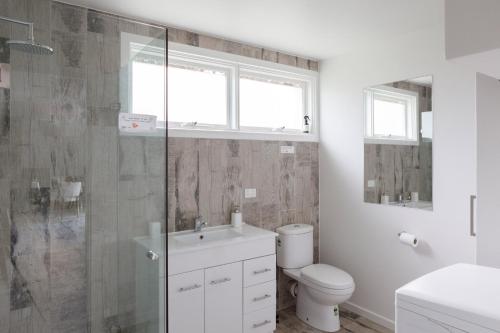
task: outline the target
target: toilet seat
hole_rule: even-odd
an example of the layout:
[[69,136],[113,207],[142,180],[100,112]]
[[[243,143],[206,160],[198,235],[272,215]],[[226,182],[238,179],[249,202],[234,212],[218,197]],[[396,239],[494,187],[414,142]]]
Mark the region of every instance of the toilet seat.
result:
[[311,288],[330,295],[349,295],[354,292],[355,286],[353,279],[349,274],[342,270],[333,266],[325,264],[314,264],[298,269],[284,269],[283,272],[288,276],[298,281]]
[[302,268],[300,272],[301,279],[309,284],[313,287],[330,290],[330,292],[339,291],[337,292],[350,291],[354,288],[354,282],[351,276],[343,270],[333,266],[325,264],[314,264]]

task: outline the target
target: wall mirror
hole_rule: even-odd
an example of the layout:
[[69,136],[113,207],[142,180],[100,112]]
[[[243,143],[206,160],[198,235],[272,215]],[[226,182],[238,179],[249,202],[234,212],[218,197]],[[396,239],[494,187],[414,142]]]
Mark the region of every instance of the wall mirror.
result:
[[432,151],[433,129],[432,84],[433,79],[431,75],[374,86],[364,89],[363,95],[364,99],[364,200],[368,203],[380,204],[432,210]]

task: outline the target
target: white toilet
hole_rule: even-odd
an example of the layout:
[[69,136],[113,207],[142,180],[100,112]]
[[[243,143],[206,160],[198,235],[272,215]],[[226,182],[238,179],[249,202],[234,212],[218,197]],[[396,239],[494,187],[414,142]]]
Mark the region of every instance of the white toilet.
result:
[[333,266],[324,264],[313,264],[313,226],[302,224],[291,224],[276,229],[278,234],[277,249],[277,263],[283,270],[286,275],[298,281],[296,315],[303,321],[313,327],[328,332],[335,332],[340,329],[340,325],[338,304],[345,302],[350,298],[355,288],[354,281],[349,274]]

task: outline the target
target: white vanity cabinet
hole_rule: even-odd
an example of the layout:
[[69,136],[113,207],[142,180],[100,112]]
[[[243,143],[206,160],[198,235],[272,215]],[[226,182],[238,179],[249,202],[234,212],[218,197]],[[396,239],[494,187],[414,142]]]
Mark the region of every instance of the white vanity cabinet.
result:
[[[275,233],[255,227],[245,225],[239,230],[224,228],[209,228],[205,234],[195,234],[191,231],[168,234],[168,323],[169,333],[272,333],[276,328],[276,276]],[[204,237],[193,237],[195,235]]]

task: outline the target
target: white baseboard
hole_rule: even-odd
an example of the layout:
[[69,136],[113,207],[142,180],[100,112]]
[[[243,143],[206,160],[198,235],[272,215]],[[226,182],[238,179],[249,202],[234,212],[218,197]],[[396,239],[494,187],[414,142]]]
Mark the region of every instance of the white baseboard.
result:
[[392,320],[387,318],[367,309],[352,303],[353,302],[348,302],[341,304],[341,308],[345,308],[347,310],[351,311],[368,319],[375,323],[394,331],[395,327],[395,322]]

